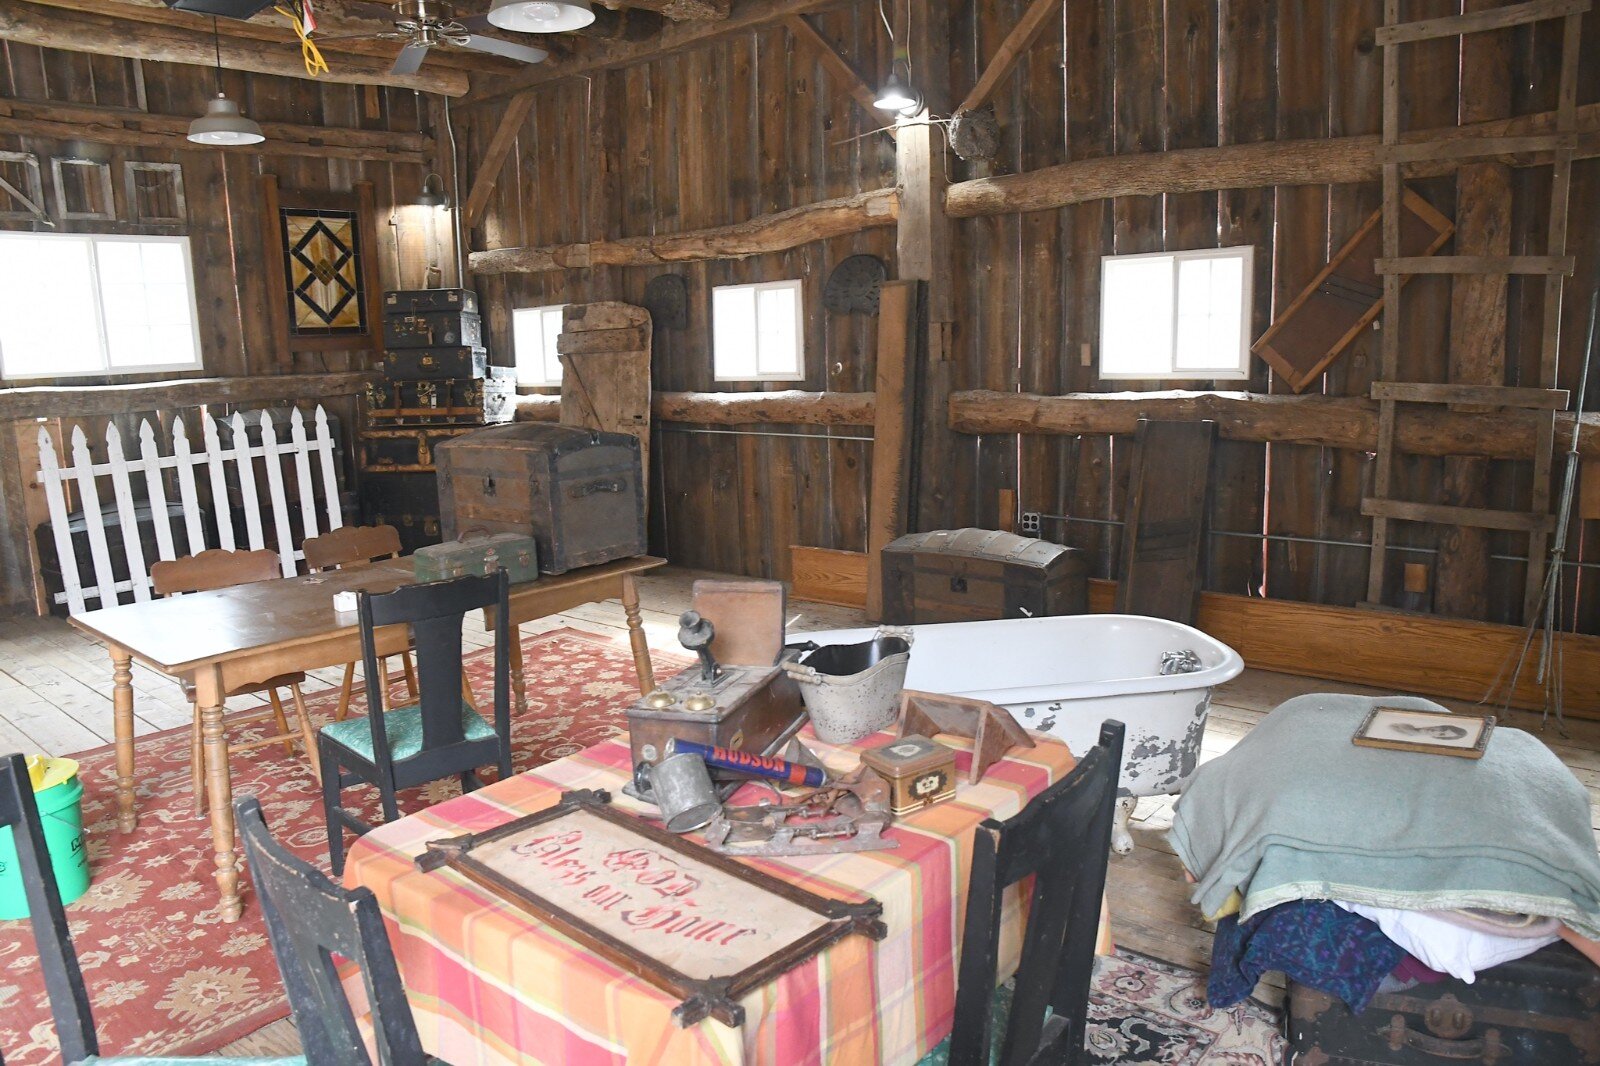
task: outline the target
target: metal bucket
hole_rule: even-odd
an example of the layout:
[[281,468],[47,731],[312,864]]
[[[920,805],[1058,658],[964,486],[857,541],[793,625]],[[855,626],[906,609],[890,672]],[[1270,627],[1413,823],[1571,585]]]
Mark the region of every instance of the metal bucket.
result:
[[818,738],[829,744],[849,744],[893,725],[898,715],[913,635],[909,629],[882,626],[873,640],[856,644],[820,646],[797,661],[783,664],[787,673],[800,683],[801,693]]
[[681,753],[670,756],[654,766],[651,771],[651,790],[668,830],[675,833],[685,833],[704,827],[722,809],[703,759],[697,754]]

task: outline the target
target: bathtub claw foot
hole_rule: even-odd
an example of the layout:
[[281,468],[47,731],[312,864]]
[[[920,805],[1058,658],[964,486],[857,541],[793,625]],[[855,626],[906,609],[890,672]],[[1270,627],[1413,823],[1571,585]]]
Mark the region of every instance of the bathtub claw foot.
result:
[[1112,830],[1112,850],[1119,855],[1130,855],[1134,849],[1134,841],[1129,830],[1128,824],[1137,804],[1137,797],[1128,796],[1119,798],[1116,802],[1116,807]]

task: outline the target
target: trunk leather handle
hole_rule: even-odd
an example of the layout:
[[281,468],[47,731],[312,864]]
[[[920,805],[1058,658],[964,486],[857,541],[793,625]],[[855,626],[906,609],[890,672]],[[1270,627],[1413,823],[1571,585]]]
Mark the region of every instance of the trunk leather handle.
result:
[[1455,1061],[1480,1061],[1486,1066],[1495,1066],[1509,1055],[1509,1049],[1501,1043],[1498,1029],[1488,1029],[1481,1038],[1453,1040],[1437,1037],[1409,1028],[1404,1015],[1396,1014],[1392,1018],[1389,1026],[1379,1030],[1379,1035],[1387,1040],[1389,1048],[1394,1051],[1410,1048],[1440,1059]]

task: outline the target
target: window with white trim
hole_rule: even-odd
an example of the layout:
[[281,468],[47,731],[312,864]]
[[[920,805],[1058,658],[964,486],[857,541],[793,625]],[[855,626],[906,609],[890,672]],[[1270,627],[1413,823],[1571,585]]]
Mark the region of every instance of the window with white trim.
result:
[[560,386],[562,379],[562,366],[557,349],[557,339],[562,331],[564,304],[514,309],[512,313],[513,343],[518,385],[540,387]]
[[202,367],[189,237],[165,236],[0,232],[0,377],[7,379],[117,374]]
[[713,364],[715,381],[795,381],[804,379],[804,344],[802,292],[800,279],[715,287],[712,294]]
[[1099,375],[1103,379],[1248,379],[1254,248],[1238,247],[1103,257],[1102,262],[1100,357]]

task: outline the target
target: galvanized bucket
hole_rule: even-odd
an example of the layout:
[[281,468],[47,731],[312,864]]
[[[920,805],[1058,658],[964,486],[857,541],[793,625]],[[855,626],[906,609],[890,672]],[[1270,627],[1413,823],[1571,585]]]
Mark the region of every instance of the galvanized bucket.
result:
[[823,646],[807,653],[797,662],[786,662],[783,669],[800,684],[802,696],[818,738],[829,744],[849,744],[891,726],[897,719],[913,636],[912,630],[900,627],[880,627],[874,640],[856,644]]

